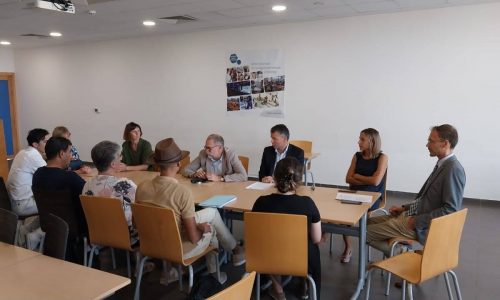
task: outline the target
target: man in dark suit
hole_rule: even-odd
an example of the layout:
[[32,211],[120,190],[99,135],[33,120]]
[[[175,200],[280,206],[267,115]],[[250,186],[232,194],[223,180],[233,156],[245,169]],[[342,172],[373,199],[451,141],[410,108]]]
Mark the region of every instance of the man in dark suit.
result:
[[268,183],[273,183],[273,177],[274,169],[278,161],[288,156],[295,157],[302,165],[304,161],[304,150],[289,143],[289,129],[283,124],[279,124],[271,127],[271,142],[272,146],[265,147],[262,157],[259,173],[259,180]]
[[416,239],[424,245],[431,219],[452,213],[461,209],[466,178],[464,170],[453,151],[458,141],[458,134],[455,128],[448,124],[432,127],[428,140],[427,147],[431,157],[437,157],[438,161],[433,171],[418,193],[415,201],[400,207],[396,206],[391,207],[389,211],[391,215],[372,218],[368,219],[367,234],[367,243],[387,254],[390,253],[388,240],[395,237]]

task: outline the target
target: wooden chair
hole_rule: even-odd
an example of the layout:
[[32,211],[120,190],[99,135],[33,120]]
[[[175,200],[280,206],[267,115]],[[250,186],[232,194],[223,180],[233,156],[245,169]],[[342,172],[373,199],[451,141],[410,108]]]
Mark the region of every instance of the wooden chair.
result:
[[293,276],[304,277],[309,280],[309,290],[312,295],[313,300],[317,299],[316,294],[316,285],[313,279],[308,273],[308,234],[307,217],[303,215],[296,215],[267,213],[245,212],[244,218],[246,257],[246,272],[257,271],[256,284],[256,299],[260,300],[260,273],[272,275],[289,275]]
[[243,300],[250,300],[251,298],[252,289],[256,274],[256,271],[246,275],[239,281],[235,283],[229,287],[218,293],[208,298],[207,300],[232,300],[236,299]]
[[371,275],[374,269],[379,269],[387,271],[403,279],[402,299],[405,298],[407,288],[410,300],[413,299],[412,289],[412,285],[421,283],[429,279],[444,273],[449,298],[453,300],[448,274],[452,275],[453,280],[457,297],[460,300],[461,296],[457,276],[452,270],[458,266],[459,256],[459,249],[462,232],[468,209],[463,210],[444,216],[432,219],[430,225],[425,245],[422,253],[411,252],[407,252],[370,265],[368,275],[367,284],[366,299],[369,299]]
[[238,156],[238,157],[242,164],[247,174],[248,174],[249,162],[249,157],[245,156]]
[[179,172],[183,169],[190,164],[190,157],[188,154],[185,158],[180,161],[180,165]]
[[[312,153],[312,141],[302,140],[292,140],[291,139],[290,144],[294,145],[300,148],[306,153]],[[312,172],[310,171],[311,167],[311,160],[309,159],[304,159],[304,172],[305,184],[307,187],[307,176],[308,172],[311,176],[311,180],[313,188],[315,185],[314,176]]]
[[15,244],[15,238],[16,238],[18,218],[16,214],[4,208],[0,208],[0,241],[6,243],[13,245]]
[[51,213],[63,219],[68,224],[69,230],[69,235],[68,242],[70,245],[68,249],[72,250],[78,247],[83,248],[83,258],[79,251],[76,253],[70,252],[69,257],[71,261],[86,264],[87,250],[87,240],[88,232],[86,220],[80,203],[74,200],[72,192],[68,190],[55,191],[45,190],[33,190],[34,196],[40,218],[40,223],[44,224],[44,216],[47,216]]
[[122,200],[115,198],[100,197],[81,195],[80,198],[85,215],[88,224],[90,245],[92,245],[88,260],[88,266],[91,268],[94,254],[99,246],[115,248],[125,250],[127,255],[127,272],[129,278],[131,277],[130,256],[130,252],[134,251],[131,245],[130,234],[123,208]]
[[48,216],[44,216],[45,223],[43,225],[42,230],[46,233],[42,241],[42,245],[39,247],[44,250],[41,252],[45,255],[53,257],[58,259],[65,260],[66,256],[67,243],[69,232],[69,226],[64,220],[57,216],[53,214],[49,214]]
[[[183,259],[183,250],[182,241],[176,219],[172,209],[143,204],[133,203],[132,210],[136,227],[139,233],[140,245],[140,252],[145,257],[141,258],[134,297],[137,300],[140,296],[140,286],[144,263],[149,257],[161,259],[187,267],[189,271],[189,285],[188,290],[189,292],[193,284],[193,271],[192,264],[199,259],[212,251],[216,251],[216,248],[209,246],[204,252],[197,256],[187,259]],[[220,271],[217,266],[217,277],[220,279]],[[180,288],[182,289],[181,275],[179,279]],[[219,267],[218,255],[217,257],[217,265]]]

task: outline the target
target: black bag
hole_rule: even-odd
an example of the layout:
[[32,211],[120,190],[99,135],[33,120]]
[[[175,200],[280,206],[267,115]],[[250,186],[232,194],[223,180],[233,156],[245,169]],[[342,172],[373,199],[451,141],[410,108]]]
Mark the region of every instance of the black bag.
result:
[[207,275],[203,276],[200,276],[195,282],[188,297],[188,300],[203,300],[223,290],[223,287],[216,278],[211,275]]

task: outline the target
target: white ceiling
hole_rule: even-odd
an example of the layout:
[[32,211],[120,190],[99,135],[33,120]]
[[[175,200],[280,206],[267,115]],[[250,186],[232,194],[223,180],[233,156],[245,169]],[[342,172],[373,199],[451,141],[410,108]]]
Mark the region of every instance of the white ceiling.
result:
[[[485,3],[490,2],[500,2],[500,0],[74,0],[76,13],[72,14],[40,9],[26,9],[26,4],[34,0],[0,0],[0,40],[8,40],[13,44],[7,47],[20,48],[27,48],[88,41],[93,41],[140,36],[190,32],[270,24],[296,22],[374,14]],[[193,22],[173,24],[158,19],[155,28],[147,28],[142,25],[142,20],[173,16],[178,15],[189,15],[199,20]],[[22,34],[35,34],[48,35],[50,31],[60,31],[64,37],[54,38],[23,37]],[[287,5],[288,9],[283,13],[275,13],[271,11],[271,6],[278,3]],[[96,10],[96,15],[89,14],[89,10]]]

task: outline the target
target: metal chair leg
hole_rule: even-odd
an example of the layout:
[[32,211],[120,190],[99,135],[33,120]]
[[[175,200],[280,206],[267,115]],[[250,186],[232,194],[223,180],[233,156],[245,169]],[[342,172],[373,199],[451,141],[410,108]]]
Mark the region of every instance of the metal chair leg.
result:
[[461,294],[459,285],[457,276],[455,272],[451,270],[449,270],[448,273],[450,273],[452,276],[455,287],[455,289],[457,297],[458,300],[462,300],[462,296]]
[[93,245],[89,254],[88,264],[88,268],[89,266],[91,269],[93,261],[94,253],[97,247],[96,245]]
[[330,246],[329,253],[332,254],[333,240],[333,233],[331,233],[330,236]]
[[258,273],[257,272],[256,277],[255,283],[256,287],[255,290],[256,294],[255,298],[256,300],[260,300],[260,274]]
[[412,284],[408,283],[407,284],[408,288],[408,292],[409,300],[413,300]]
[[449,299],[452,300],[453,300],[453,297],[450,284],[447,272],[446,271],[443,275],[445,280],[448,296]]
[[309,275],[308,274],[307,278],[309,282],[309,295],[312,295],[312,300],[317,300],[316,287],[316,285],[314,279]]
[[135,293],[134,294],[134,300],[139,300],[140,296],[140,286],[143,273],[143,269],[145,261],[149,258],[146,256],[144,256],[141,260],[139,267],[139,272],[137,276]]
[[406,289],[407,283],[405,279],[404,281],[403,279],[401,292],[402,300],[405,300],[406,298]]
[[193,277],[194,277],[192,265],[189,265],[188,267],[189,275],[188,290],[188,294],[189,294],[193,285]]
[[84,266],[87,266],[88,264],[87,251],[87,247],[88,243],[87,242],[87,238],[85,237],[83,237],[83,246],[84,262]]
[[131,277],[131,272],[130,257],[130,252],[126,250],[124,251],[126,251],[127,267],[127,274],[130,279]]
[[365,300],[368,300],[370,295],[371,283],[371,273],[372,273],[374,269],[369,269],[367,273],[366,284],[366,289]]
[[112,261],[112,265],[113,269],[116,269],[116,264],[115,255],[114,248],[110,247]]

